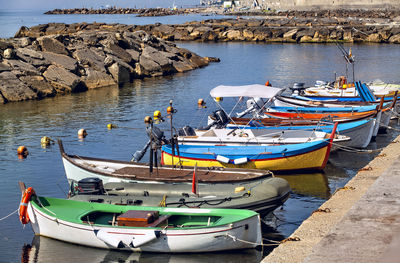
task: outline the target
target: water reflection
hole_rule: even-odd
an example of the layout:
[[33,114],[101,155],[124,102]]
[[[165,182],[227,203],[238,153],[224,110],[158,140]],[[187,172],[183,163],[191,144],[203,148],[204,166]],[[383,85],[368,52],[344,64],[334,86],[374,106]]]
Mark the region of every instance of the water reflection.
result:
[[316,197],[323,199],[328,199],[331,194],[330,189],[328,184],[328,180],[327,176],[323,173],[311,173],[307,174],[285,175],[275,175],[288,181],[293,193],[300,195]]
[[58,262],[56,263],[71,262],[144,262],[142,263],[150,262],[176,263],[183,262],[187,263],[206,262],[260,262],[262,258],[262,252],[255,249],[251,249],[238,251],[232,251],[219,253],[181,254],[144,253],[132,253],[113,250],[99,249],[81,246],[76,245],[59,241],[45,237],[35,236],[30,244],[26,244],[22,247],[21,258],[21,263],[28,263]]

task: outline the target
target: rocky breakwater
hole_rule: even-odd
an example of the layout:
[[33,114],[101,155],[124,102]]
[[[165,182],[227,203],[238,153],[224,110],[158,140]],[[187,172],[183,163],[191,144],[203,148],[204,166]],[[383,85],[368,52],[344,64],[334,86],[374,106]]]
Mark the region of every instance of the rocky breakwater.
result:
[[[37,26],[41,29],[46,29],[53,34],[39,34],[35,36],[18,37],[0,40],[0,104],[8,102],[36,99],[74,92],[79,92],[106,86],[113,86],[129,82],[136,78],[159,76],[188,71],[200,67],[206,66],[211,59],[202,57],[186,49],[179,48],[173,43],[159,39],[141,30],[133,32],[124,27],[110,26],[103,24],[92,25],[91,30],[55,33],[52,28],[56,31],[57,25],[48,24]],[[81,24],[74,24],[71,28],[77,28],[86,26]],[[57,24],[65,29],[67,25]]]
[[180,25],[160,25],[156,24],[146,28],[148,32],[163,39],[185,41],[211,41],[218,42],[233,41],[297,43],[326,43],[338,41],[345,42],[395,43],[400,44],[400,17],[391,23],[379,22],[369,19],[358,19],[331,17],[314,18],[282,17],[271,17],[263,19],[212,19],[199,22],[197,21],[190,22]]
[[119,8],[114,7],[110,8],[97,9],[87,8],[62,9],[56,9],[48,11],[43,14],[53,15],[60,14],[136,14],[140,17],[155,16],[161,16],[178,15],[198,13],[202,11],[202,9],[196,8],[173,9],[169,8],[148,8],[144,9],[128,8]]
[[[141,30],[162,39],[172,41],[209,41],[216,42],[237,41],[260,42],[301,43],[310,43],[349,42],[387,43],[400,44],[400,17],[388,18],[389,19],[377,18],[363,18],[347,17],[349,18],[322,16],[324,17],[283,17],[273,16],[260,19],[247,19],[241,18],[237,19],[212,19],[200,21],[195,21],[174,25],[166,25],[158,23],[147,25],[99,25],[106,30],[112,31],[123,28],[129,31],[136,31]],[[18,37],[35,37],[57,33],[75,33],[79,31],[89,31],[100,24],[83,24],[75,25],[53,24],[49,27],[40,26],[29,28],[21,28],[16,35]]]

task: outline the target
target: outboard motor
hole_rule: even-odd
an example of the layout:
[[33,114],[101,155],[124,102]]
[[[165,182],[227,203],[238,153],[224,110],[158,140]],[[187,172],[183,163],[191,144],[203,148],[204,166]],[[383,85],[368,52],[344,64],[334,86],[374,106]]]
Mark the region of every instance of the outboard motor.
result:
[[225,126],[229,121],[229,119],[225,112],[222,110],[218,110],[213,113],[213,117],[215,118],[215,121],[217,125],[217,128],[221,128]]
[[184,126],[184,127],[179,129],[178,132],[178,136],[194,136],[196,135],[195,131],[192,127],[188,126]]
[[154,126],[153,125],[152,129],[148,128],[146,128],[146,131],[149,137],[150,137],[150,132],[152,132],[152,136],[154,140],[157,144],[161,145],[161,142],[165,141],[164,132],[159,129],[158,127]]
[[256,97],[255,98],[249,99],[246,101],[246,105],[247,109],[245,111],[238,113],[237,112],[237,117],[242,117],[248,113],[252,112],[255,113],[256,113],[261,110],[265,103],[262,98]]
[[77,194],[90,195],[100,195],[105,194],[105,190],[104,189],[102,180],[98,178],[95,177],[91,178],[86,178],[79,181],[78,180]]

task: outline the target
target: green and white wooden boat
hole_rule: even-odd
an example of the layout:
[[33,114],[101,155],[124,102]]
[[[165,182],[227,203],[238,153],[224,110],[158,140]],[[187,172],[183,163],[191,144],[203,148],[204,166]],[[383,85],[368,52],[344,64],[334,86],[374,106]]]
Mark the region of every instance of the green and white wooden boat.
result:
[[80,245],[109,249],[115,249],[133,251],[168,252],[205,252],[254,248],[262,243],[260,220],[258,213],[249,210],[227,209],[204,209],[182,208],[146,207],[93,203],[54,198],[42,197],[33,194],[29,199],[27,210],[31,225],[36,235],[46,236],[55,239]]

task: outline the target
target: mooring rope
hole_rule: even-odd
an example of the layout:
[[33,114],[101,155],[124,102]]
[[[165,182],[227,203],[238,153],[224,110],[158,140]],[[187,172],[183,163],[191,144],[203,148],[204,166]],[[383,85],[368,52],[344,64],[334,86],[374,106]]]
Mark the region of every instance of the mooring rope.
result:
[[11,213],[4,217],[0,219],[0,221],[1,221],[16,213],[19,211],[19,208],[17,209]]
[[271,242],[275,244],[264,244],[263,242],[259,243],[252,242],[240,239],[237,237],[227,233],[226,234],[225,236],[230,238],[234,241],[236,242],[237,241],[244,243],[253,245],[258,246],[268,247],[269,246],[277,246],[283,243],[290,241],[300,241],[300,238],[296,237],[289,237],[281,241],[270,240],[265,238],[262,239]]

